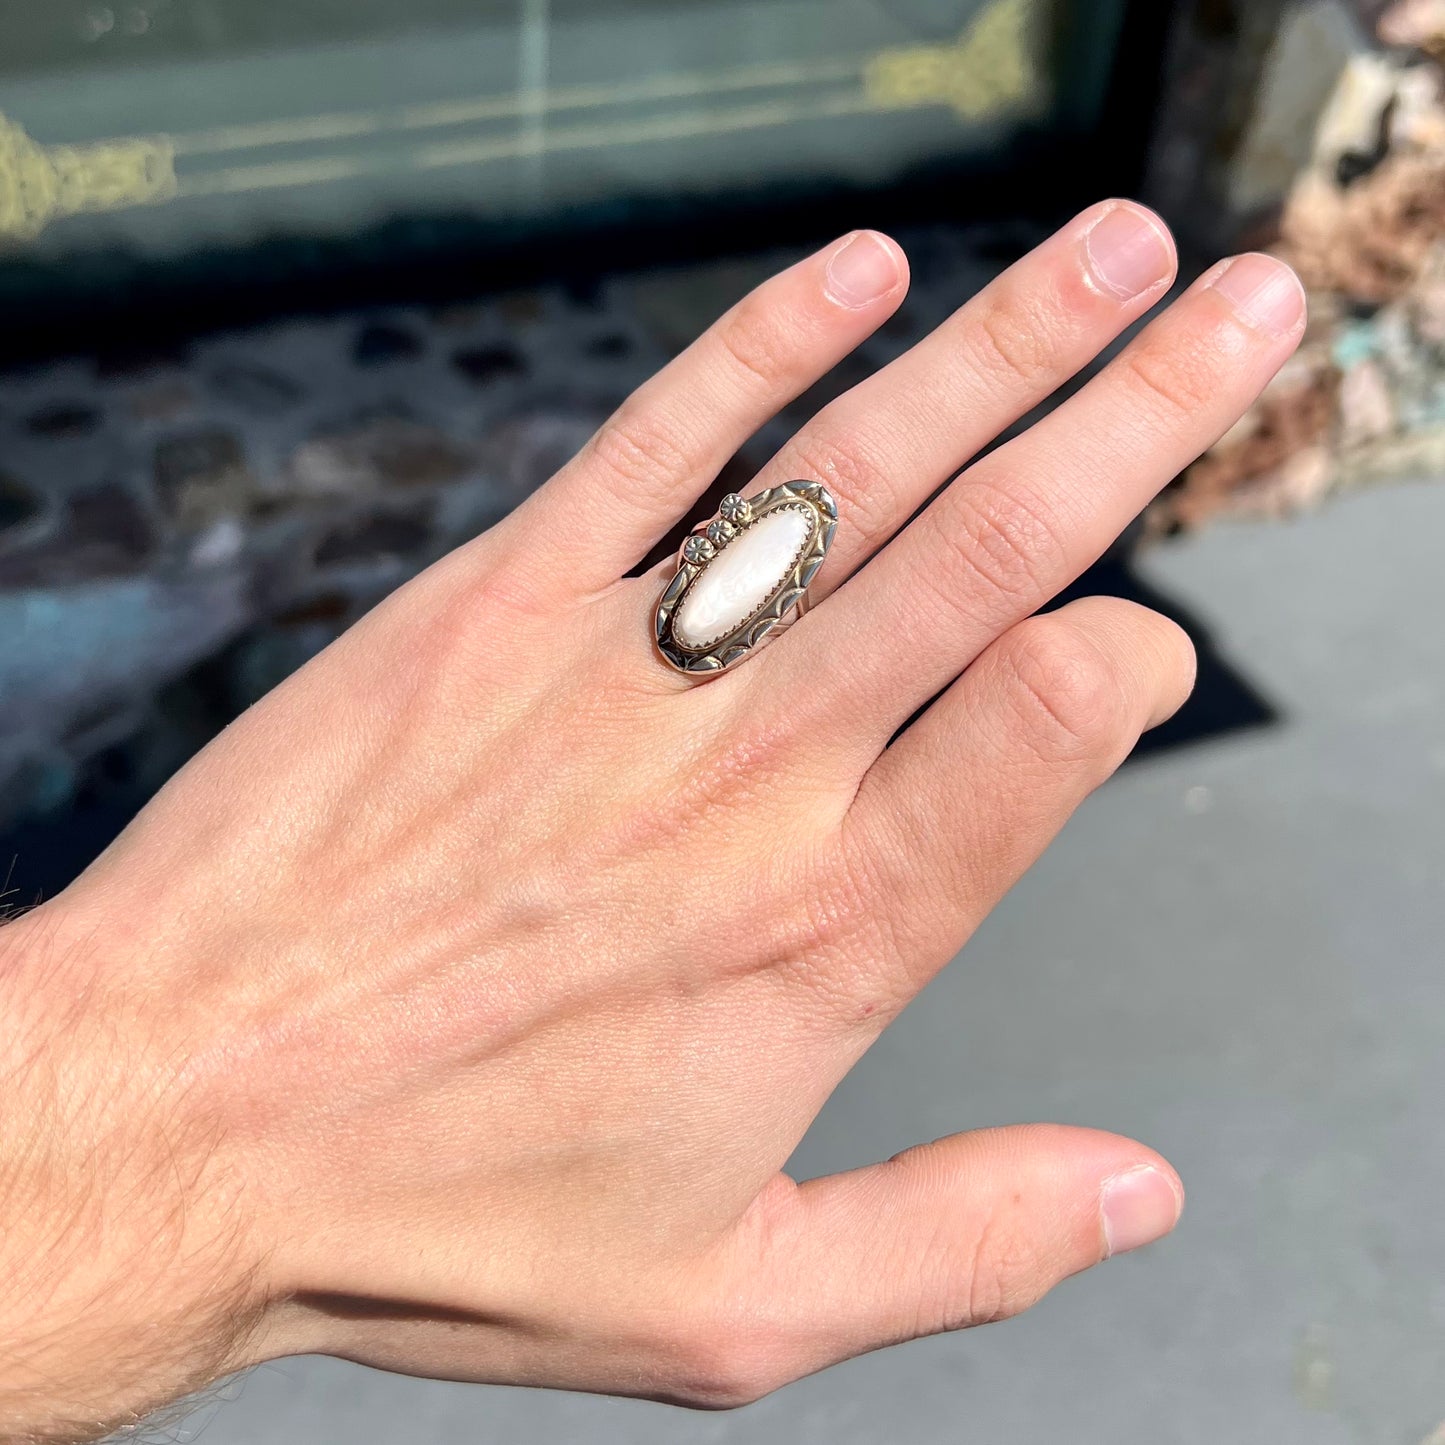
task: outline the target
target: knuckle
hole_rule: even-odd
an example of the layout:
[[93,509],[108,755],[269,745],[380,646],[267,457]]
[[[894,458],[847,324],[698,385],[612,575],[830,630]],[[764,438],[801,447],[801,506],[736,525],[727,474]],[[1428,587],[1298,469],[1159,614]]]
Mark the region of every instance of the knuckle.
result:
[[691,438],[659,410],[628,402],[595,435],[588,449],[591,460],[607,474],[622,494],[634,489],[651,495],[696,471],[695,448]]
[[751,300],[742,304],[733,315],[720,324],[714,333],[715,341],[725,358],[746,383],[767,395],[773,395],[785,386],[793,368],[791,362],[792,346],[780,327],[773,308],[762,306]]
[[[916,1336],[955,1331],[1007,1319],[1032,1306],[1047,1290],[1051,1264],[1041,1242],[1027,1231],[1017,1194],[999,1200],[961,1225],[953,1214],[939,1220],[929,1238],[917,1245],[912,1262],[917,1313],[910,1332]],[[914,1188],[919,1174],[927,1175],[933,1150],[925,1146],[905,1151],[888,1162],[897,1177],[892,1187],[906,1191]]]
[[865,853],[846,847],[835,847],[830,865],[807,892],[803,900],[807,913],[807,927],[812,953],[836,960],[855,950],[861,939],[873,943],[879,927],[879,901],[882,890]]
[[838,503],[841,527],[855,538],[879,537],[891,531],[899,517],[902,502],[896,481],[881,460],[871,454],[866,443],[856,437],[843,446],[816,432],[804,431],[794,438],[783,454],[783,468],[792,476],[817,478],[826,484]]
[[798,767],[800,747],[797,724],[777,711],[759,709],[753,717],[732,720],[727,734],[717,744],[690,781],[700,793],[718,806],[730,800],[749,805],[774,795],[780,780]]
[[945,552],[953,564],[943,579],[953,599],[977,600],[973,583],[979,580],[1011,604],[1034,605],[1049,576],[1061,566],[1066,551],[1054,523],[1041,504],[1032,500],[1020,489],[1007,490],[975,478],[959,484],[954,505],[939,514]]
[[406,670],[435,690],[463,677],[471,687],[480,671],[517,650],[519,644],[531,646],[539,627],[551,626],[557,598],[548,596],[542,585],[513,559],[477,556],[474,565],[459,571],[457,577],[428,596],[421,625],[409,625],[403,657]]
[[1054,374],[1057,364],[1054,342],[1048,326],[1040,323],[1040,318],[1015,295],[1001,295],[982,304],[974,323],[976,343],[982,353],[981,367],[988,374],[1000,378],[1013,390],[1033,392]]
[[897,1015],[922,985],[917,966],[918,950],[912,947],[907,924],[899,920],[883,862],[868,848],[839,844],[828,850],[824,866],[808,870],[809,883],[797,896],[797,910],[771,951],[778,968],[817,1014],[848,1030],[858,1025],[870,1031]]
[[550,589],[546,578],[530,565],[528,556],[514,552],[491,559],[478,558],[479,564],[458,588],[456,601],[462,616],[475,632],[479,619],[500,615],[521,622],[536,622],[549,615],[556,603],[555,589]]
[[624,849],[650,855],[674,849],[683,839],[723,827],[735,828],[740,817],[766,808],[797,765],[796,732],[787,720],[761,719],[754,723],[739,724],[731,735],[690,760],[683,787],[672,782],[648,803],[636,806],[621,827]]
[[725,1320],[709,1322],[706,1328],[692,1330],[675,1344],[672,1371],[676,1392],[683,1401],[696,1408],[720,1410],[737,1409],[757,1402],[789,1381],[777,1364],[781,1352],[758,1330],[750,1330]]
[[980,1229],[975,1241],[960,1314],[948,1323],[951,1328],[965,1328],[999,1322],[1018,1315],[1038,1301],[1045,1289],[1039,1284],[1040,1262],[1037,1249],[1013,1222],[995,1214]]
[[1121,706],[1118,673],[1108,657],[1083,633],[1054,617],[1044,617],[1017,627],[1008,646],[1007,660],[1028,743],[1043,762],[1055,763],[1088,757],[1108,747],[1113,741]]
[[1125,355],[1126,374],[1133,390],[1143,393],[1165,412],[1171,420],[1195,415],[1218,394],[1220,379],[1216,370],[1196,347],[1181,344],[1176,340],[1166,344],[1144,342]]

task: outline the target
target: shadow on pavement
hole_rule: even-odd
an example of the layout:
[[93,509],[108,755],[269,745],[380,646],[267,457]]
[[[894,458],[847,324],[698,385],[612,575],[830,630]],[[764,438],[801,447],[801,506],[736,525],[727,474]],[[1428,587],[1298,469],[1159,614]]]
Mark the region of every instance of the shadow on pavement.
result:
[[1142,739],[1129,761],[1238,732],[1276,725],[1283,721],[1282,713],[1218,651],[1206,626],[1186,608],[1136,575],[1127,554],[1103,560],[1058,599],[1058,606],[1083,596],[1108,595],[1133,601],[1171,618],[1189,634],[1197,650],[1199,668],[1197,685],[1191,699],[1174,718]]

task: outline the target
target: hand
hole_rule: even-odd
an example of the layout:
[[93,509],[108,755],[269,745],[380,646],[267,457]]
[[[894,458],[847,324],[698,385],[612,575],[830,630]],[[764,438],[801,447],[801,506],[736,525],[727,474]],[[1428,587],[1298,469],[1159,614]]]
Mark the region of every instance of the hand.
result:
[[[1193,683],[1191,646],[1172,623],[1127,603],[1099,599],[1033,615],[1096,558],[1157,490],[1236,421],[1299,341],[1304,296],[1284,266],[1256,256],[1214,270],[1061,408],[963,473],[910,523],[930,494],[1163,297],[1176,265],[1163,224],[1134,206],[1091,210],[998,280],[931,338],[816,416],[758,480],[821,479],[838,499],[841,525],[811,613],[767,651],[703,686],[668,672],[651,649],[651,612],[671,566],[626,579],[749,435],[883,323],[905,294],[906,262],[894,243],[865,232],[766,283],[621,408],[579,457],[509,519],[408,585],[214,742],[71,890],[9,929],[0,995],[19,1020],[7,1120],[47,1115],[39,1144],[0,1146],[11,1177],[0,1254],[44,1306],[0,1323],[31,1365],[0,1380],[9,1421],[57,1431],[137,1412],[227,1369],[283,1353],[319,1351],[420,1374],[636,1394],[706,1406],[738,1404],[854,1353],[1019,1312],[1064,1277],[1171,1230],[1183,1198],[1173,1169],[1143,1145],[1077,1128],[1007,1129],[940,1140],[858,1173],[797,1184],[780,1171],[829,1093],[1148,729],[1178,708]],[[15,1200],[46,1201],[49,1231]]]

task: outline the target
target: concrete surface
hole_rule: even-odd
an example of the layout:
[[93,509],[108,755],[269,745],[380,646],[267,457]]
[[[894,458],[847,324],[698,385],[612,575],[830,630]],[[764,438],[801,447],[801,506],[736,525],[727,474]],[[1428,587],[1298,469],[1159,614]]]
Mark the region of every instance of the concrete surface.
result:
[[1445,1422],[1445,745],[1445,490],[1437,484],[1359,495],[1300,522],[1222,529],[1149,555],[1146,579],[1205,620],[1219,649],[1281,715],[1278,724],[1155,755],[1130,767],[1095,799],[957,962],[845,1082],[799,1151],[795,1169],[809,1175],[874,1160],[910,1143],[976,1125],[1047,1118],[1130,1131],[1170,1154],[1192,1190],[1185,1220],[1173,1240],[1070,1282],[1023,1320],[850,1363],[734,1415],[701,1416],[655,1405],[399,1380],[330,1361],[294,1360],[258,1370],[203,1420],[205,1445],[544,1442],[548,1445],[915,1442],[1147,1442],[1151,1445],[1424,1445]]

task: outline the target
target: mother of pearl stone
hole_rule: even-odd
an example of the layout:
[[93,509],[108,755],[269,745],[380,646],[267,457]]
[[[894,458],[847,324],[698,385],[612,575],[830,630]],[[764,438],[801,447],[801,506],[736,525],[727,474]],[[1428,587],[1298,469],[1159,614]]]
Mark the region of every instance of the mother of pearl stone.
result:
[[766,514],[730,541],[696,578],[676,611],[671,632],[678,645],[691,651],[703,651],[728,636],[762,608],[789,577],[812,536],[815,520],[808,509],[789,505]]

